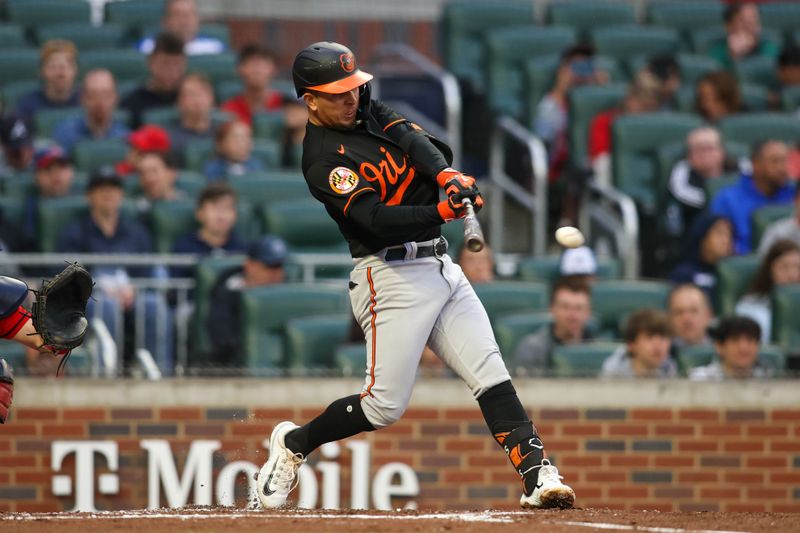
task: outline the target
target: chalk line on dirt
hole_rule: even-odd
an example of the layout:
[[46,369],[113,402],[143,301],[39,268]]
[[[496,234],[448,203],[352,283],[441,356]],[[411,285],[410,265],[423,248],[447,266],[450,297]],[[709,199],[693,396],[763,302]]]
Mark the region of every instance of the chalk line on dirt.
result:
[[553,521],[550,523],[561,525],[566,525],[584,527],[591,527],[597,529],[642,531],[654,533],[750,533],[745,531],[713,530],[705,530],[663,527],[644,526],[623,524],[587,522],[565,521]]

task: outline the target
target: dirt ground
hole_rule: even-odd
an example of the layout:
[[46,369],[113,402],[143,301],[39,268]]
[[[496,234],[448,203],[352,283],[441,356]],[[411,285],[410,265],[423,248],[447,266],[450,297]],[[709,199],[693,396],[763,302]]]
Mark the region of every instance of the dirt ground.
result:
[[0,513],[0,530],[5,533],[56,532],[62,533],[123,532],[171,533],[182,532],[204,533],[221,532],[252,533],[274,532],[303,533],[351,532],[358,533],[454,532],[463,533],[495,532],[505,525],[521,525],[520,531],[545,531],[552,533],[603,531],[649,531],[658,533],[739,532],[765,532],[800,533],[800,515],[771,513],[665,513],[653,511],[632,512],[603,509],[588,509],[533,511],[487,511],[483,510],[433,513],[408,511],[387,512],[371,511],[332,511],[280,510],[262,511],[227,508],[189,507],[180,509],[164,509],[152,511],[121,511],[97,513]]

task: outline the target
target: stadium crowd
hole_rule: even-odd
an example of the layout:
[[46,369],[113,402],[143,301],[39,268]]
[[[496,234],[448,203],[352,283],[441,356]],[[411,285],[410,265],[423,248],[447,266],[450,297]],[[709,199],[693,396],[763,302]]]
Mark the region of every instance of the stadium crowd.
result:
[[[118,47],[142,57],[134,76],[122,64],[82,61],[83,49],[69,39],[53,38],[39,42],[39,82],[34,86],[5,81],[0,133],[0,252],[133,254],[142,253],[191,254],[199,259],[194,266],[93,266],[97,297],[89,313],[120,334],[126,369],[134,366],[134,338],[139,335],[167,376],[175,370],[175,321],[190,317],[189,365],[198,367],[356,369],[364,356],[361,341],[340,301],[259,324],[259,305],[272,305],[277,316],[291,296],[271,298],[263,289],[298,281],[290,257],[297,252],[342,252],[340,239],[317,241],[302,233],[301,217],[313,210],[298,165],[306,118],[304,106],[279,79],[275,56],[261,44],[248,44],[235,51],[223,36],[204,33],[195,0],[165,0],[159,29],[126,36]],[[499,277],[490,249],[478,255],[451,248],[488,310],[505,357],[518,375],[714,379],[780,377],[796,369],[798,326],[785,309],[800,309],[800,137],[752,131],[752,142],[735,141],[725,136],[725,119],[770,110],[797,121],[787,102],[800,93],[800,43],[763,32],[757,3],[727,3],[721,16],[724,33],[706,47],[707,70],[689,76],[684,57],[670,52],[611,64],[587,38],[563,47],[550,71],[551,84],[531,107],[529,127],[547,145],[552,227],[577,222],[575,183],[585,176],[606,187],[619,184],[617,125],[630,116],[691,112],[697,119],[667,156],[660,175],[637,200],[646,281],[619,280],[620,258],[598,257],[586,246],[543,258],[521,257],[515,277]],[[593,110],[582,133],[586,154],[576,154],[572,138],[576,94],[588,87],[610,87],[626,77],[617,70],[628,70],[629,80],[618,97]],[[291,327],[303,332],[302,318],[336,313],[341,316],[304,348],[292,345]],[[197,280],[188,302],[179,303],[171,292],[136,287],[136,278]],[[51,273],[49,267],[13,264],[0,262],[0,274],[19,274],[31,280]],[[56,369],[48,357],[30,352],[23,361],[30,375],[47,375]],[[756,60],[770,65],[761,83],[743,82],[743,64]],[[420,372],[448,375],[434,354],[427,349]],[[460,77],[465,92],[481,93],[474,83]],[[133,331],[136,313],[145,317],[140,331]],[[342,285],[343,273],[335,269],[331,277]],[[203,57],[229,60],[223,67]],[[302,349],[323,351],[327,355],[305,354]],[[775,298],[790,293],[788,304]],[[282,202],[295,209],[281,213]]]

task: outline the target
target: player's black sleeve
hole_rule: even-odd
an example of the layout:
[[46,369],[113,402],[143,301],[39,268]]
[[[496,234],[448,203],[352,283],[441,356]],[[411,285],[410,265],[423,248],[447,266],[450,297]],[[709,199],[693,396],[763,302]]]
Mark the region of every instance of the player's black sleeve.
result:
[[382,102],[375,100],[372,104],[373,113],[384,132],[394,141],[398,144],[409,157],[412,163],[419,171],[428,176],[435,177],[442,170],[450,166],[452,162],[452,152],[446,144],[431,136],[421,128],[393,110]]
[[348,218],[355,222],[360,226],[375,234],[398,233],[407,233],[425,230],[443,223],[442,219],[435,205],[427,206],[388,206],[381,202],[377,194],[363,194],[362,196],[352,203],[347,214]]

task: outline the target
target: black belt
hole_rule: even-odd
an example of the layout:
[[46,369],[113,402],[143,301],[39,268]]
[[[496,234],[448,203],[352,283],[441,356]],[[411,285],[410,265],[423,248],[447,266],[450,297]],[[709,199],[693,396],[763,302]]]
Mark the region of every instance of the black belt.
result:
[[[447,251],[447,241],[443,238],[438,238],[434,244],[418,245],[415,258],[420,258],[436,256],[437,257],[443,256]],[[405,246],[396,246],[387,249],[385,257],[384,256],[385,261],[394,261],[405,260],[407,252]]]

